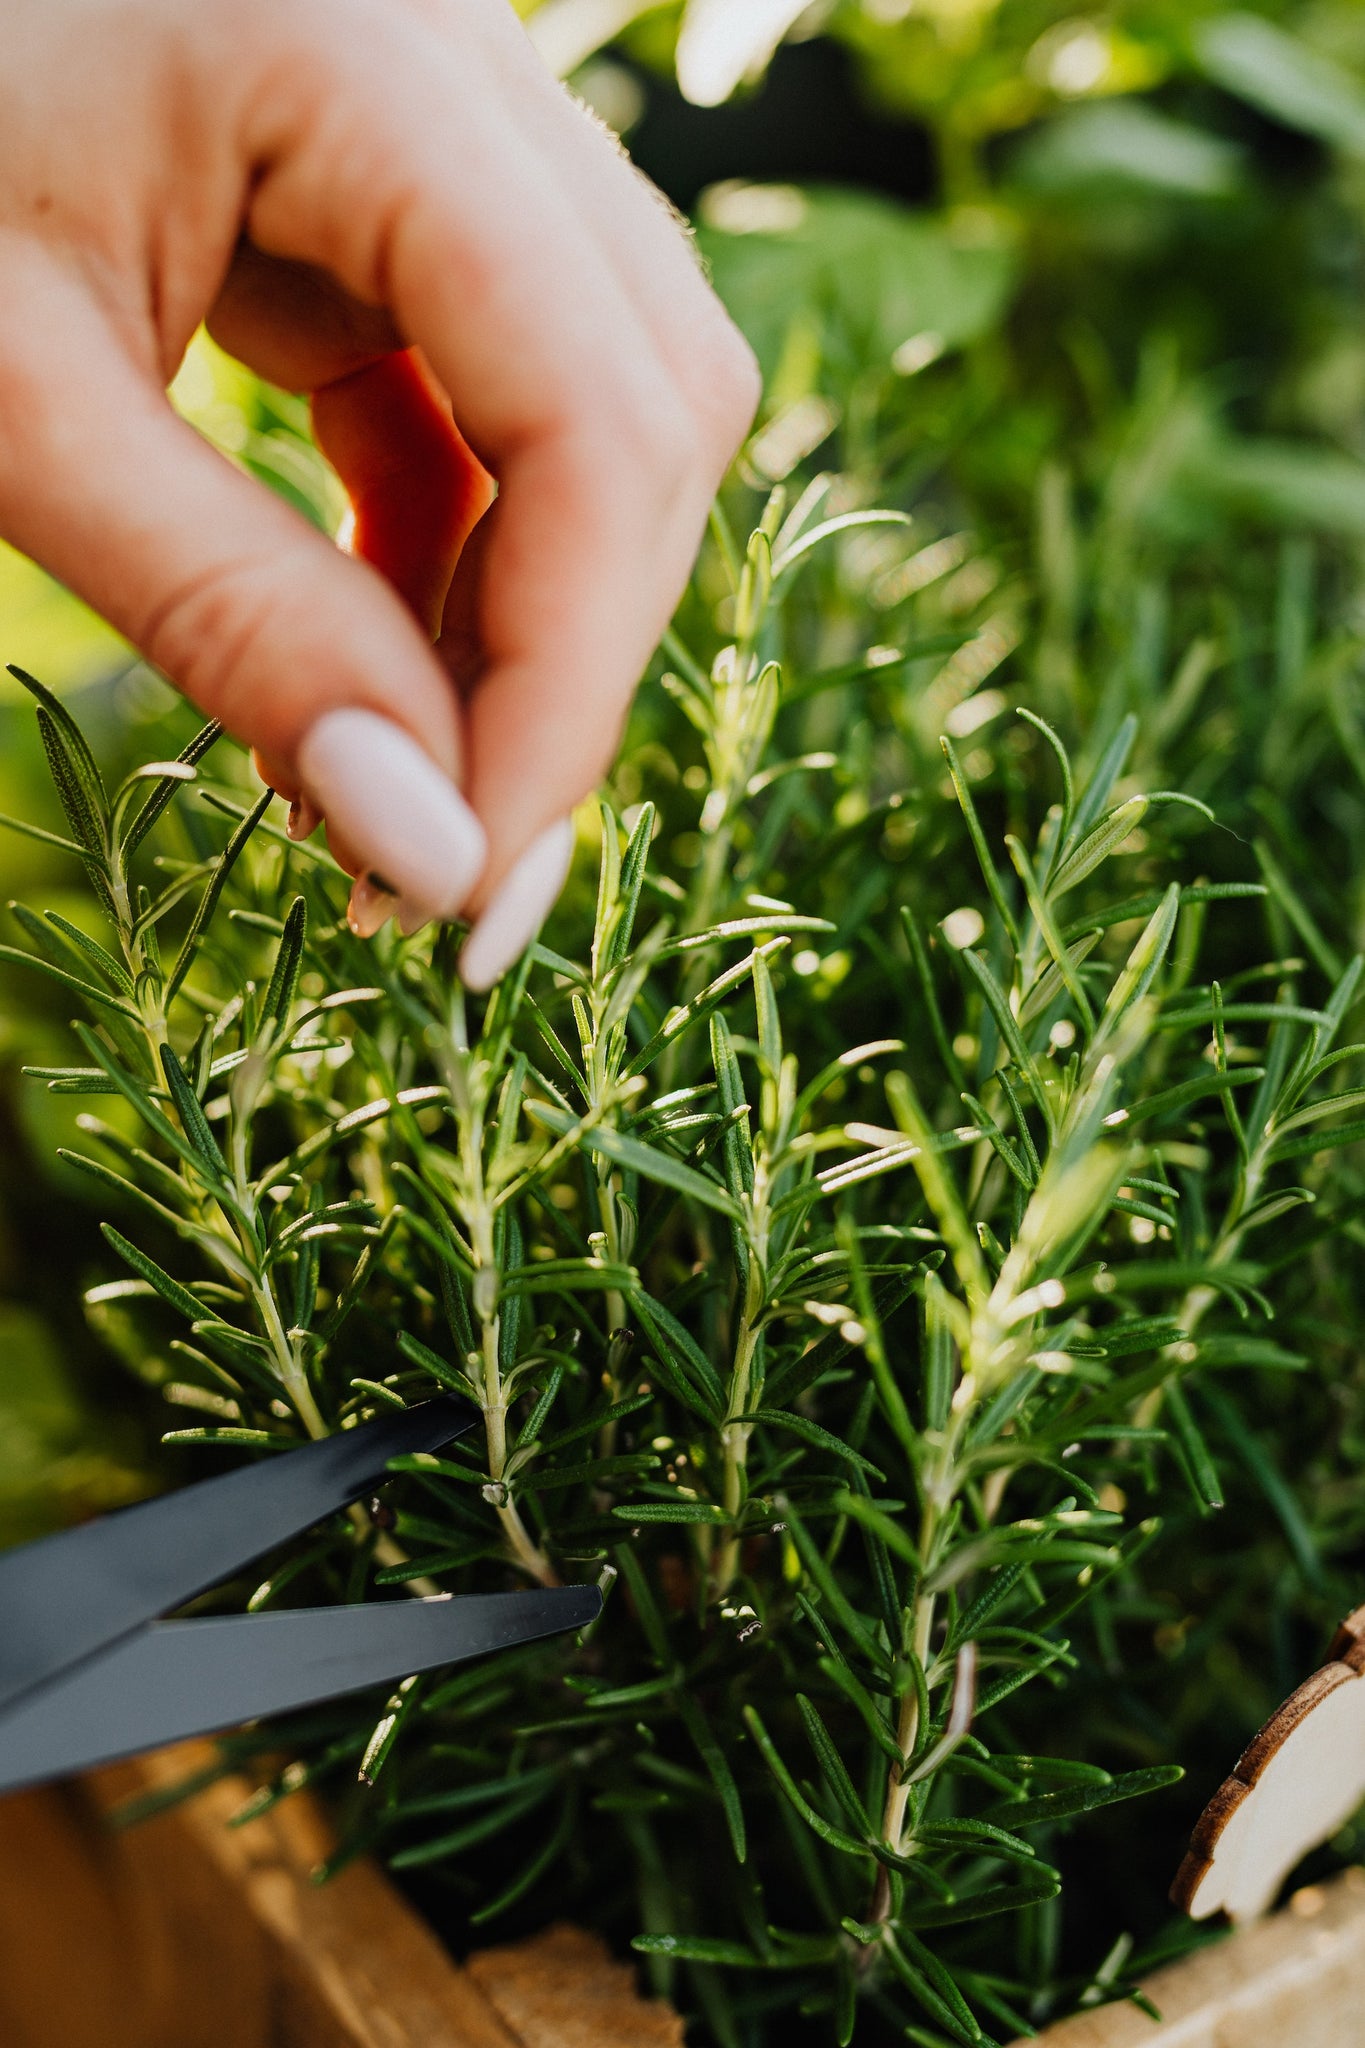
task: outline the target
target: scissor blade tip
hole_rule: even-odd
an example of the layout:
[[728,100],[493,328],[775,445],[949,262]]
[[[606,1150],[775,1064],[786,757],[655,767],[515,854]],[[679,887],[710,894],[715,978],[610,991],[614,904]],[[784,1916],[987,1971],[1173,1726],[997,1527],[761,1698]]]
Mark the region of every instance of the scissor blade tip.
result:
[[596,1585],[580,1585],[545,1589],[532,1596],[539,1602],[539,1611],[558,1626],[566,1629],[585,1626],[600,1614],[603,1603],[602,1593]]
[[464,1433],[478,1417],[478,1411],[472,1402],[457,1394],[444,1392],[430,1398],[407,1411],[408,1416],[417,1415],[433,1423],[448,1425],[451,1436]]

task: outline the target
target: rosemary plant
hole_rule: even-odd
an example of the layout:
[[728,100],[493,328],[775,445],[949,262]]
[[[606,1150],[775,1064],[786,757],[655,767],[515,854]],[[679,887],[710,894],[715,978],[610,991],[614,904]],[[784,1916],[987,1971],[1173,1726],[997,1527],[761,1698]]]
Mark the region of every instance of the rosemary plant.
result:
[[[1097,1716],[1096,1690],[1123,1668],[1116,1632],[1146,1613],[1163,1512],[1183,1529],[1221,1504],[1221,1447],[1252,1439],[1217,1379],[1235,1365],[1279,1377],[1302,1362],[1264,1327],[1293,1270],[1265,1228],[1292,1218],[1300,1257],[1334,1227],[1332,1165],[1364,1125],[1365,1092],[1340,1084],[1359,961],[1310,1003],[1288,959],[1221,984],[1207,963],[1221,918],[1247,919],[1267,884],[1192,874],[1178,832],[1208,833],[1207,810],[1130,774],[1136,721],[1118,718],[1082,768],[1035,712],[986,752],[962,715],[1011,644],[997,616],[911,605],[892,644],[868,644],[846,592],[905,521],[832,500],[828,477],[789,503],[775,492],[744,549],[718,521],[611,798],[580,820],[580,878],[545,937],[485,1002],[461,990],[449,932],[357,942],[344,926],[345,882],[319,845],[292,846],[212,728],[110,790],[70,713],[28,677],[67,830],[19,826],[61,847],[89,878],[88,919],[15,909],[27,946],[4,949],[80,1003],[81,1064],[38,1071],[53,1093],[105,1098],[67,1154],[104,1208],[111,1269],[88,1296],[96,1324],[190,1420],[167,1437],[191,1456],[254,1456],[449,1387],[481,1410],[483,1440],[400,1461],[383,1498],[317,1529],[223,1598],[253,1607],[591,1577],[610,1597],[585,1641],[543,1645],[227,1740],[222,1768],[273,1756],[243,1820],[311,1782],[334,1798],[346,1856],[369,1849],[408,1876],[455,1944],[572,1912],[626,1941],[720,2048],[789,2040],[984,2044],[1014,2037],[1063,2004],[1125,1994],[1133,1965],[1123,1927],[1087,1929],[1088,1961],[1055,1957],[1069,1824],[1179,1779],[1181,1755],[1143,1730],[1140,1680]],[[805,603],[803,578],[842,575],[844,602]],[[1156,1840],[1179,1847],[1168,1804]]]

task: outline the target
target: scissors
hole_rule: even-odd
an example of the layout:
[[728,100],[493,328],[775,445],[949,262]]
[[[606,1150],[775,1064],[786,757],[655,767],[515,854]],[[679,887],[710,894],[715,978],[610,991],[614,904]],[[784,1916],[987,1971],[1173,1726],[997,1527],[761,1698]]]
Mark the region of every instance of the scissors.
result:
[[0,1555],[0,1793],[47,1780],[191,1736],[205,1734],[588,1625],[601,1610],[601,1595],[595,1586],[388,1600],[347,1606],[165,1621],[160,1618],[384,1481],[392,1457],[433,1451],[473,1426],[477,1410],[454,1397],[443,1396]]

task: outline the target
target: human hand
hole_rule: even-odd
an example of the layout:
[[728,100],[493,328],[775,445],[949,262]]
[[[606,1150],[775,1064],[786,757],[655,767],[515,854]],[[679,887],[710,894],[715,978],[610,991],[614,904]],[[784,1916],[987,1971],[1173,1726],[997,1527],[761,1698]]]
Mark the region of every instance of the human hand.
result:
[[[608,767],[631,692],[685,582],[714,490],[758,400],[754,360],[700,275],[684,233],[606,133],[544,71],[506,0],[9,0],[0,14],[0,532],[93,604],[198,704],[250,745],[303,833],[325,813],[331,845],[357,880],[350,915],[369,932],[396,906],[405,925],[463,913],[474,921],[461,972],[484,987],[523,949],[561,886],[571,844],[568,813]],[[316,433],[356,506],[353,559],[210,448],[171,409],[164,390],[202,320],[226,348],[267,379],[311,393]]]

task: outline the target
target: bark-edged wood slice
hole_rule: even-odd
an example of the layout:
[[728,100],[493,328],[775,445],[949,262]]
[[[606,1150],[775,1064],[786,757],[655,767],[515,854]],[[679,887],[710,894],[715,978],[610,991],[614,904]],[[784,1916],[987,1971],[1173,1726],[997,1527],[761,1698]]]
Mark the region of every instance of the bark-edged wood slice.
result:
[[1170,1894],[1174,1903],[1197,1919],[1221,1910],[1237,1921],[1256,1918],[1269,1908],[1289,1874],[1306,1853],[1331,1838],[1365,1799],[1365,1610],[1363,1606],[1345,1619],[1329,1647],[1328,1661],[1292,1694],[1255,1737],[1201,1815]]

